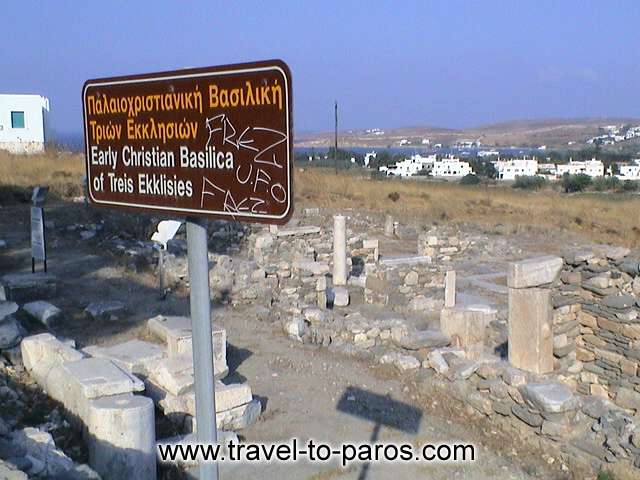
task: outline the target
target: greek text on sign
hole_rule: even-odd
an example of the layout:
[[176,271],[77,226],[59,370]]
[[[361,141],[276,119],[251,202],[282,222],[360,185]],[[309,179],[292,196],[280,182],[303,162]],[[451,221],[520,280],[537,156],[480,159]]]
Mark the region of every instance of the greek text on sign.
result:
[[88,197],[91,204],[120,208],[136,208],[186,216],[195,215],[278,224],[285,224],[293,212],[292,171],[292,132],[291,75],[285,62],[276,60],[263,62],[124,77],[89,80],[84,84],[83,99]]

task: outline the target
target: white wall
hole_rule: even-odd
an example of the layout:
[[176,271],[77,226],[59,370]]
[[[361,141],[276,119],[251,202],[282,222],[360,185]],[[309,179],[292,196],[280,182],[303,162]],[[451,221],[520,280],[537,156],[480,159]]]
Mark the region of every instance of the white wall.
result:
[[[37,95],[26,95],[0,94],[0,148],[17,153],[31,153],[43,150],[46,139],[46,128],[47,114],[49,110],[49,102],[47,98]],[[24,128],[12,128],[11,111],[24,112]]]

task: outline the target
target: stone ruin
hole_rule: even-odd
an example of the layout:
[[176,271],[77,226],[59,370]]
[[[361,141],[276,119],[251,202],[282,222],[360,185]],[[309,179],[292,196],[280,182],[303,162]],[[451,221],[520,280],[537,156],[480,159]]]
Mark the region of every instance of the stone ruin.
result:
[[[526,441],[534,441],[560,457],[572,470],[592,472],[617,464],[633,475],[640,475],[640,376],[640,321],[638,317],[640,289],[640,261],[626,249],[604,248],[513,261],[504,275],[506,287],[478,278],[475,283],[507,297],[506,312],[489,303],[463,301],[456,292],[458,283],[469,280],[451,268],[453,259],[478,255],[477,239],[453,231],[411,232],[388,216],[379,233],[353,234],[348,224],[360,220],[337,214],[326,227],[295,223],[287,227],[252,228],[233,226],[214,230],[212,243],[230,237],[237,246],[223,253],[210,253],[210,287],[215,301],[253,306],[256,320],[272,322],[294,341],[315,344],[337,352],[392,366],[405,376],[412,375],[425,393],[440,391],[478,416]],[[136,411],[136,424],[149,423],[147,411],[154,403],[187,432],[193,431],[193,373],[190,361],[190,334],[185,317],[157,317],[148,320],[149,332],[165,345],[136,340],[111,347],[89,347],[77,352],[70,343],[44,335],[24,339],[21,348],[25,366],[49,394],[66,398],[65,406],[86,423],[88,438],[114,434],[91,426],[116,414],[110,403],[122,398],[122,418]],[[249,385],[219,385],[217,427],[232,430],[248,427],[260,413],[259,401],[253,399]],[[184,241],[175,239],[165,260],[168,278],[177,285],[187,280]],[[145,244],[127,245],[117,238],[111,246],[119,254],[154,265],[154,250]],[[399,238],[418,238],[414,251],[385,256],[382,242]],[[225,330],[214,329],[213,337],[217,376],[224,376]],[[26,287],[15,279],[5,279],[5,313],[15,308],[9,304]],[[46,324],[57,314],[50,306],[25,304],[23,308]],[[153,443],[146,436],[135,438],[141,445],[127,445],[142,459]],[[110,381],[96,386],[91,375],[83,378],[83,363]],[[323,221],[319,209],[307,209],[303,219],[314,224]],[[47,382],[56,377],[69,386],[65,395]],[[46,350],[47,361],[31,363],[32,353]],[[117,305],[93,305],[93,315]],[[6,320],[0,336],[13,336]],[[42,375],[41,368],[50,368],[55,375]],[[41,278],[39,288],[52,288]]]

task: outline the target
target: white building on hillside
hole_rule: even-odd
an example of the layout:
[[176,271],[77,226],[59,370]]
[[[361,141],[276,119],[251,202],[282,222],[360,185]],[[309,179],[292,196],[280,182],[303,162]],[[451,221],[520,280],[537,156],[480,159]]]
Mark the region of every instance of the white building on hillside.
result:
[[364,156],[364,165],[365,167],[369,167],[369,165],[372,159],[376,159],[377,155],[377,152],[375,151],[370,151],[372,152],[367,152]]
[[430,166],[436,161],[436,155],[431,155],[427,157],[423,157],[417,154],[387,167],[381,167],[378,169],[382,172],[386,172],[387,176],[396,175],[394,176],[409,177],[417,174],[423,170],[429,170]]
[[448,157],[434,161],[430,169],[431,176],[436,177],[462,177],[468,174],[472,174],[474,173],[468,162],[462,161],[456,157]]
[[49,109],[49,99],[38,95],[0,94],[0,148],[15,153],[34,153],[43,151],[47,136],[47,120]]
[[619,173],[617,176],[622,180],[640,180],[640,164],[637,159],[633,164],[629,164],[619,165]]
[[537,174],[538,170],[538,161],[535,159],[524,159],[498,160],[493,162],[494,165],[497,172],[497,178],[500,180],[515,180],[516,176],[533,176]]
[[594,159],[585,161],[576,161],[570,160],[568,164],[558,164],[556,167],[556,174],[558,178],[562,177],[565,173],[572,175],[579,174],[583,174],[594,177],[604,176],[604,165],[602,161]]

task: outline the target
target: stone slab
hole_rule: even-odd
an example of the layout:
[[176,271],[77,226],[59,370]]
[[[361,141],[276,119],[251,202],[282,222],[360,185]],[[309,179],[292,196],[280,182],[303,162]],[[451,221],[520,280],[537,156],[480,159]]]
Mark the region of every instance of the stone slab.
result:
[[33,300],[50,298],[56,294],[57,290],[57,278],[53,275],[48,273],[40,272],[33,274],[29,272],[27,273],[20,273],[8,274],[0,277],[0,300],[13,301],[19,303],[24,303]]
[[441,331],[450,337],[458,336],[461,346],[468,347],[472,345],[484,343],[486,335],[486,329],[490,322],[495,318],[495,314],[485,312],[481,310],[462,307],[455,307],[441,309],[440,320],[440,327]]
[[553,282],[558,276],[563,266],[563,261],[561,257],[553,256],[543,256],[539,257],[531,258],[516,262],[511,262],[508,269],[507,284],[509,288],[526,288],[539,286]]
[[165,349],[158,345],[153,343],[135,339],[123,343],[110,346],[99,346],[95,345],[84,348],[82,351],[90,356],[94,357],[110,359],[117,365],[131,373],[145,376],[149,374],[150,369],[154,367],[156,363],[162,359],[167,355]]
[[194,373],[192,356],[186,355],[179,355],[165,358],[159,361],[149,373],[149,377],[152,382],[171,394],[177,396],[187,392],[194,387]]
[[71,342],[63,342],[51,334],[46,333],[25,337],[20,344],[23,363],[25,368],[32,376],[41,387],[46,388],[46,379],[52,367],[70,361],[77,361],[84,358],[84,354],[74,349]]
[[299,227],[293,227],[278,229],[275,235],[278,237],[297,236],[313,234],[317,234],[321,232],[321,228],[317,226],[301,226]]
[[31,317],[47,327],[51,326],[62,317],[62,311],[57,307],[48,302],[39,299],[38,301],[30,302],[24,305],[23,308]]
[[[162,340],[166,342],[169,356],[180,356],[185,355],[192,356],[192,329],[190,317],[182,316],[165,316],[159,315],[148,320],[147,324],[150,332]],[[228,370],[226,359],[226,330],[218,325],[212,323],[212,335],[214,360],[214,373],[217,378],[222,378],[227,374]]]
[[430,264],[432,261],[432,257],[425,255],[401,255],[399,256],[389,256],[383,257],[378,261],[381,265],[389,267],[402,266],[409,266],[413,265]]
[[523,398],[528,405],[538,411],[549,413],[561,413],[573,410],[577,407],[578,403],[572,392],[566,385],[553,382],[547,382],[545,383],[531,383],[523,385],[518,388]]
[[533,288],[523,289],[509,288],[508,347],[508,358],[514,367],[540,374],[548,373],[553,371],[553,345],[552,322],[552,311],[550,291],[546,289]]

